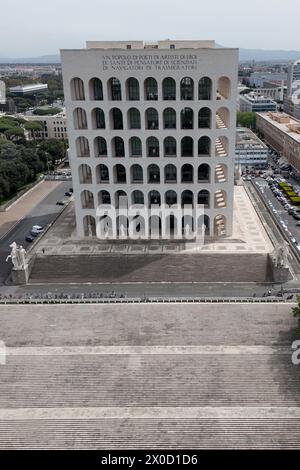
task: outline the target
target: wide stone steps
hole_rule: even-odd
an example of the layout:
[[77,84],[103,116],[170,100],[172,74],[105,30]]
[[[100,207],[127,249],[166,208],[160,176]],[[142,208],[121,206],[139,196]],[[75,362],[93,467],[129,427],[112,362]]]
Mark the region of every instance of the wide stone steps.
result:
[[209,418],[181,419],[137,418],[121,419],[116,418],[98,419],[47,420],[43,419],[31,420],[1,420],[0,425],[0,449],[144,449],[158,448],[169,449],[184,448],[188,449],[231,448],[240,449],[245,448],[249,449],[254,448],[279,449],[300,448],[300,419],[272,418],[233,418]]
[[300,406],[300,378],[297,368],[292,364],[290,355],[208,355],[180,355],[151,354],[147,355],[94,355],[52,356],[9,356],[6,367],[0,367],[0,408],[53,407],[79,407],[84,406],[95,407],[118,406],[251,406]]
[[271,279],[266,254],[257,254],[253,253],[243,254],[224,253],[220,254],[203,253],[199,254],[144,254],[134,255],[112,253],[95,255],[70,255],[66,256],[52,255],[36,258],[30,276],[30,283],[45,283],[96,282],[176,282],[190,282],[194,281],[203,282],[262,282]]

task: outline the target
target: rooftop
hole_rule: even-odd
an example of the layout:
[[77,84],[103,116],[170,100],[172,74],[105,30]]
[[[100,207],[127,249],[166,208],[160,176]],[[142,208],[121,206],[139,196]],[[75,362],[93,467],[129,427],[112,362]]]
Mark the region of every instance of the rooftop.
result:
[[140,40],[136,41],[128,40],[130,41],[87,41],[86,45],[87,49],[95,49],[93,48],[102,49],[135,49],[133,50],[142,49],[192,49],[211,48],[215,48],[215,41],[211,40],[175,40],[173,41],[169,39],[165,40],[146,42]]
[[241,95],[241,98],[251,103],[261,103],[259,104],[268,103],[272,103],[276,104],[274,101],[261,95],[256,94],[256,93],[253,92],[245,95]]
[[284,113],[274,112],[268,112],[266,113],[257,113],[257,115],[264,119],[271,124],[292,138],[300,144],[300,121]]
[[246,149],[250,147],[252,149],[266,149],[267,151],[267,147],[249,128],[245,128],[243,127],[241,128],[237,128],[236,133],[236,148],[237,150],[241,150]]

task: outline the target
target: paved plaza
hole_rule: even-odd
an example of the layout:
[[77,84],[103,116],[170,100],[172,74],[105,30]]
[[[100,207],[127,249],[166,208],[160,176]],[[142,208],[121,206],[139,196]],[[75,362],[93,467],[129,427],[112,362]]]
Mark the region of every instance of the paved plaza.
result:
[[295,337],[295,320],[291,314],[291,305],[283,304],[258,305],[240,304],[211,304],[58,305],[0,306],[0,331],[7,351],[6,364],[0,366],[0,448],[49,449],[207,448],[300,448],[300,426],[299,367],[291,363],[291,345]]
[[41,240],[35,250],[38,255],[44,253],[48,255],[89,254],[110,253],[137,254],[186,253],[200,252],[219,253],[243,253],[258,253],[264,254],[269,253],[273,250],[272,245],[247,194],[242,186],[236,186],[234,189],[235,193],[234,204],[234,218],[233,235],[225,239],[221,239],[204,244],[195,242],[187,243],[182,242],[160,243],[156,240],[146,242],[140,241],[137,244],[132,241],[128,244],[124,241],[117,243],[111,243],[108,241],[102,241],[95,238],[91,239],[78,239],[76,236],[74,206],[71,203],[59,219]]

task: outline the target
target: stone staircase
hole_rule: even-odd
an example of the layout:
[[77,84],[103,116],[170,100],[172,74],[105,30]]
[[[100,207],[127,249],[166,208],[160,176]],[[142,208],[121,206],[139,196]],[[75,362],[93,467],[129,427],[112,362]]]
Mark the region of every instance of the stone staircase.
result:
[[111,254],[87,255],[66,255],[36,256],[30,276],[30,283],[49,283],[94,282],[206,282],[262,282],[270,280],[272,276],[269,269],[268,258],[267,254],[208,254],[204,253],[196,254],[142,254],[134,255],[109,253]]

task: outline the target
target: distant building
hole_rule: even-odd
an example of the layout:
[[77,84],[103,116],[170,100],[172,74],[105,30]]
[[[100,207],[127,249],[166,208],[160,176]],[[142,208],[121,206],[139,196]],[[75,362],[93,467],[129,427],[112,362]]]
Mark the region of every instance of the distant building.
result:
[[266,142],[283,156],[296,170],[300,172],[300,121],[295,119],[284,113],[257,113],[256,126],[257,130],[263,135]]
[[12,87],[10,88],[10,92],[13,94],[22,96],[26,94],[33,94],[38,92],[45,91],[48,89],[48,85],[39,83],[40,84],[34,84],[24,85]]
[[241,112],[259,112],[272,111],[276,111],[277,107],[276,102],[270,99],[252,92],[248,94],[244,95],[240,95],[239,100],[239,108]]
[[38,115],[24,116],[25,119],[29,121],[36,121],[40,122],[43,126],[43,131],[35,131],[35,139],[50,139],[54,138],[63,140],[67,140],[68,138],[66,123],[66,116],[65,111],[62,112],[55,115],[46,115],[40,116]]
[[268,147],[248,128],[240,127],[242,128],[237,128],[236,135],[236,143],[235,158],[236,170],[242,170],[246,167],[251,168],[259,168],[257,169],[265,168],[267,164],[268,151]]
[[285,83],[287,80],[287,74],[283,72],[268,72],[264,71],[266,72],[255,72],[251,73],[249,78],[248,79],[248,80],[250,87],[254,87],[261,88],[264,86],[264,82],[268,81],[269,82],[277,82],[279,86],[283,80]]
[[289,65],[288,70],[287,90],[287,94],[284,100],[284,111],[297,119],[300,119],[300,60],[297,60]]

